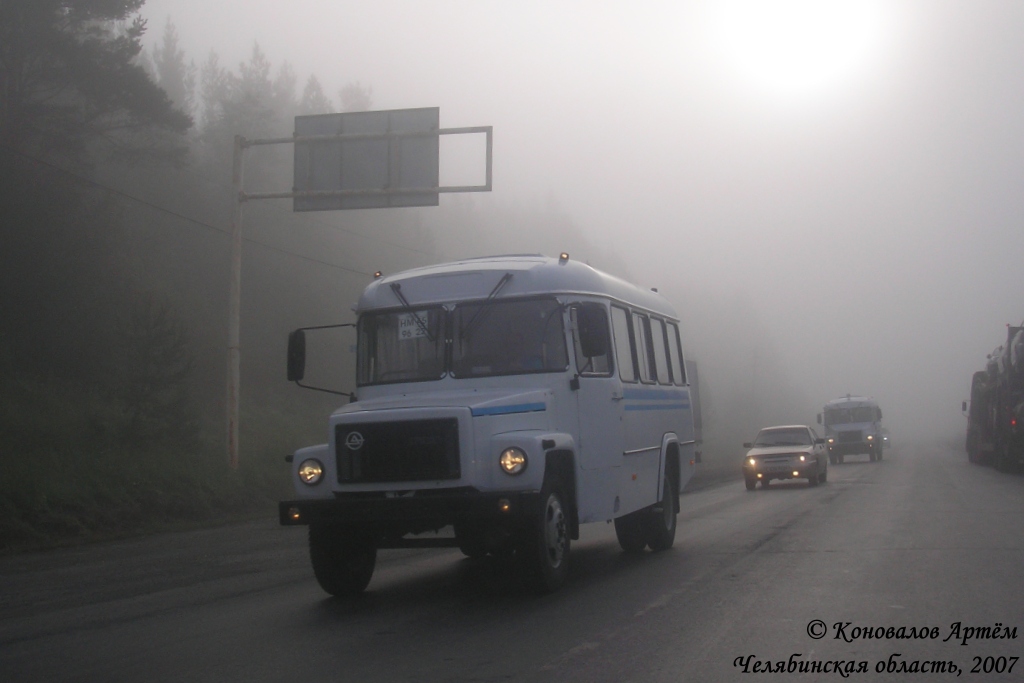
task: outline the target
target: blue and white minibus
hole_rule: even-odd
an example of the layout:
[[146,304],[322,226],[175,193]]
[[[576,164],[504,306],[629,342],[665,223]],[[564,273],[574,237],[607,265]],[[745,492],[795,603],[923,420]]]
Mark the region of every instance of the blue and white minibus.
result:
[[[558,588],[566,579],[570,545],[584,523],[613,521],[621,547],[628,552],[661,551],[673,546],[680,491],[695,472],[694,400],[685,370],[678,316],[663,296],[562,256],[521,255],[470,259],[378,277],[364,291],[357,305],[355,394],[330,417],[326,443],[301,449],[291,455],[295,497],[279,504],[282,525],[309,525],[310,553],[315,576],[324,590],[335,595],[359,593],[369,584],[379,548],[457,546],[469,557],[489,554],[515,562],[527,583],[541,593]],[[304,332],[293,332],[289,346],[289,379],[302,381],[305,363]],[[452,534],[432,533],[451,526]]]

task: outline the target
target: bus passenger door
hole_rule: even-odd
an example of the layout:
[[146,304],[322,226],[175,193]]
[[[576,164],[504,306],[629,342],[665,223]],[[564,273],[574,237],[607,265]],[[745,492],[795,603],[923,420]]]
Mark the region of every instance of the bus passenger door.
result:
[[575,351],[576,375],[573,381],[576,387],[579,434],[578,442],[581,467],[587,471],[621,466],[623,443],[623,424],[624,404],[621,382],[613,375],[612,351],[607,309],[602,303],[584,302],[573,305],[570,309],[570,321]]
[[[613,326],[616,344],[622,339],[624,345],[628,336],[636,375],[634,384],[624,389],[624,463],[627,471],[623,472],[622,506],[625,511],[630,512],[658,501],[660,495],[661,447],[664,433],[672,430],[667,420],[670,396],[676,392],[657,385],[658,375],[649,317],[644,314],[632,312],[624,315],[624,323],[616,320],[618,308],[613,306]],[[668,375],[662,332],[660,349],[662,361],[660,370]],[[620,327],[627,327],[628,334],[620,334]]]
[[580,388],[577,394],[579,425],[581,465],[584,469],[598,469],[621,466],[622,462],[623,440],[623,420],[624,408],[621,387],[613,377],[600,377],[579,376]]

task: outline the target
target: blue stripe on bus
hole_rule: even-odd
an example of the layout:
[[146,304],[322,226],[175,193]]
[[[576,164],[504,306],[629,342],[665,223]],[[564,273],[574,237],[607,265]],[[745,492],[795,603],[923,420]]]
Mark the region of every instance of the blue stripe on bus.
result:
[[624,409],[628,411],[667,410],[688,409],[690,408],[689,403],[660,403],[656,404],[627,404]]
[[676,400],[688,398],[687,393],[680,390],[670,389],[624,389],[623,394],[624,398],[628,399],[643,400]]
[[510,414],[530,412],[546,411],[546,403],[528,403],[502,406],[473,408],[471,412],[474,417],[479,416]]

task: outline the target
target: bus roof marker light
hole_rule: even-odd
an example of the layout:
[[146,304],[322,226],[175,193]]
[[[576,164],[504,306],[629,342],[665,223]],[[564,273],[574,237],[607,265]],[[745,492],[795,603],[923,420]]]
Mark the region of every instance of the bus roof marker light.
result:
[[374,279],[378,279],[382,277],[383,273],[379,270],[376,270],[373,275]]
[[559,256],[559,263],[561,264],[565,264],[569,259],[569,254],[566,252],[561,252]]

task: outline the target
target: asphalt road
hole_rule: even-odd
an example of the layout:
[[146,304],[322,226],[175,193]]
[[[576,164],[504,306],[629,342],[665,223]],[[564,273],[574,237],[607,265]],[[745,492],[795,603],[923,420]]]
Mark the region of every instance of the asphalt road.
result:
[[[962,681],[1024,680],[1024,662],[1006,672],[1012,657],[1024,657],[1024,478],[968,464],[963,453],[907,445],[876,464],[858,460],[830,468],[828,484],[810,489],[802,479],[747,493],[740,479],[683,495],[679,532],[672,551],[628,557],[619,550],[611,525],[588,525],[572,549],[570,584],[556,594],[536,598],[522,589],[509,569],[494,561],[465,559],[457,550],[382,551],[368,592],[358,600],[331,600],[317,587],[307,560],[304,529],[278,528],[275,520],[10,558],[0,560],[0,681],[623,681],[842,680],[835,666],[868,668],[848,678],[873,681],[957,679],[956,673],[908,673],[916,666],[957,666]],[[1016,638],[964,640],[967,627],[996,627],[1017,630]],[[906,627],[902,637],[864,638],[863,627]],[[788,675],[756,675],[761,662],[788,667],[792,657],[796,669]],[[821,669],[800,674],[799,662]],[[961,633],[945,640],[958,621]]]

